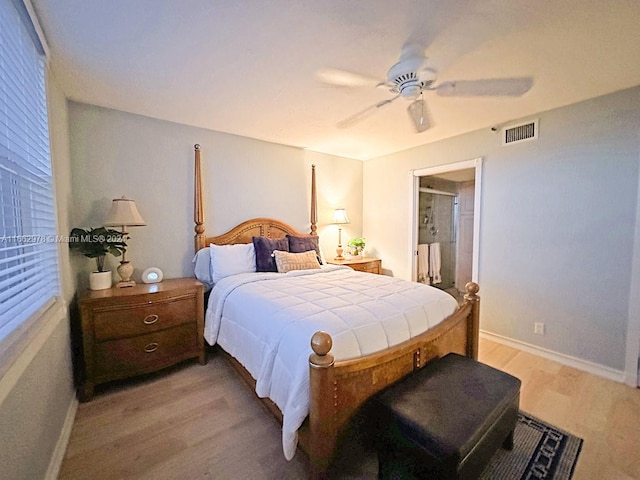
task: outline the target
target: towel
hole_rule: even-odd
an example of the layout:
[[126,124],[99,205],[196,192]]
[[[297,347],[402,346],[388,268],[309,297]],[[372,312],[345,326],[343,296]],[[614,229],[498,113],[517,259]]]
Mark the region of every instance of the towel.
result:
[[429,244],[418,244],[418,282],[430,284],[429,277]]
[[431,278],[431,284],[437,284],[442,282],[440,271],[441,267],[441,262],[440,243],[436,242],[436,243],[429,244],[429,275]]

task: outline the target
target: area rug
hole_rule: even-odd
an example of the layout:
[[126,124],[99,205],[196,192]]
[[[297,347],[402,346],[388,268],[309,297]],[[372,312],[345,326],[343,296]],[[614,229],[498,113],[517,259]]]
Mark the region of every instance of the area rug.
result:
[[491,462],[481,477],[482,480],[503,479],[523,480],[528,479],[545,479],[562,480],[571,479],[582,447],[583,440],[548,424],[541,420],[520,411],[514,435],[514,449],[510,451],[501,449],[495,454]]

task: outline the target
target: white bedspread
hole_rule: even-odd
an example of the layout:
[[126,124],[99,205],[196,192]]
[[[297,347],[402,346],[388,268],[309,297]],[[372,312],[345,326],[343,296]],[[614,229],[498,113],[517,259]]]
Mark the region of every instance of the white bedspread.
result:
[[255,379],[257,396],[271,398],[283,413],[283,448],[286,459],[292,459],[297,445],[297,430],[309,412],[309,371],[308,358],[311,353],[310,338],[318,330],[327,331],[333,338],[332,352],[337,361],[353,358],[379,351],[402,342],[431,328],[448,316],[457,308],[457,303],[451,296],[435,288],[382,275],[368,274],[339,266],[324,266],[321,270],[292,271],[286,274],[274,273],[237,274],[223,279],[212,290],[206,315],[205,338],[210,345],[217,343],[244,366]]

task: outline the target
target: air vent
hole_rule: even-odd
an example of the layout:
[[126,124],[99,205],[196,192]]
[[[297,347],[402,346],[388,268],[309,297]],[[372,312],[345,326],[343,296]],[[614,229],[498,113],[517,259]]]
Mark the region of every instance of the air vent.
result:
[[503,128],[502,143],[504,145],[509,145],[525,141],[533,140],[538,138],[538,119],[520,124]]

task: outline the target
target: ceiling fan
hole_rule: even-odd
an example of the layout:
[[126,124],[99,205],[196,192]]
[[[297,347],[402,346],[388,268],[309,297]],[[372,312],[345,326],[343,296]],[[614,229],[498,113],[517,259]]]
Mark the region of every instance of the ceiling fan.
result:
[[346,128],[358,122],[377,110],[390,104],[401,97],[411,101],[407,110],[415,128],[419,134],[432,126],[429,112],[423,97],[425,92],[433,91],[442,96],[510,96],[515,97],[523,95],[532,87],[533,81],[531,77],[502,78],[444,82],[436,85],[437,72],[428,65],[423,46],[415,44],[407,44],[403,47],[399,61],[388,70],[386,81],[343,70],[329,68],[320,70],[317,74],[317,78],[324,83],[336,86],[349,87],[374,87],[388,89],[394,96],[370,106],[338,122],[338,128]]

